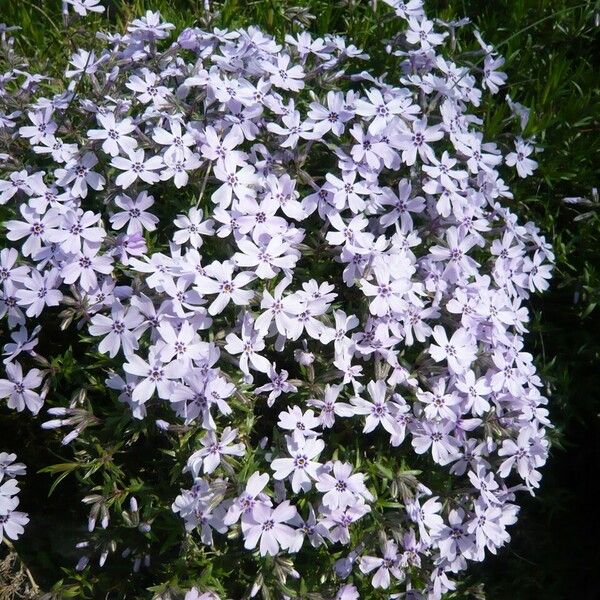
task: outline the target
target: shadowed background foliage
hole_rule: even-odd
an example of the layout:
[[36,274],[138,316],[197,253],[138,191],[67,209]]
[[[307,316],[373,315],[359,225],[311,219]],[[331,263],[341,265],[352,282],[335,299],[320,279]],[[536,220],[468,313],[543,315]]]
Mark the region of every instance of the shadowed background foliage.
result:
[[[552,242],[557,260],[551,290],[535,300],[528,344],[549,390],[551,418],[556,425],[554,445],[538,496],[522,500],[523,508],[509,547],[470,571],[473,582],[484,582],[468,596],[494,600],[555,600],[599,598],[594,572],[600,563],[598,502],[591,490],[600,474],[600,318],[600,203],[592,188],[600,185],[600,96],[598,78],[600,71],[600,3],[594,1],[554,0],[426,0],[427,15],[447,20],[467,16],[477,25],[486,41],[496,46],[505,57],[509,82],[486,108],[484,117],[489,138],[494,138],[508,114],[505,94],[532,109],[526,135],[533,136],[544,151],[536,157],[540,166],[534,177],[509,180],[521,219],[534,221]],[[360,0],[229,0],[219,3],[221,27],[256,25],[279,37],[306,27],[316,34],[339,32],[371,54],[370,69],[376,72],[386,71],[387,56],[382,41],[393,34],[397,25],[386,18],[390,11],[383,3]],[[57,529],[69,531],[67,507],[73,507],[72,522],[75,530],[85,523],[85,511],[78,512],[67,481],[47,500],[45,496],[51,478],[40,474],[39,489],[22,491],[23,505],[32,515],[28,540],[37,539],[38,549],[18,546],[35,575],[50,585],[61,576],[52,560],[70,560],[71,547],[62,548]],[[23,27],[18,43],[23,54],[35,57],[36,67],[61,75],[59,68],[72,51],[73,40],[63,37],[59,0],[0,0],[0,21]],[[117,29],[147,9],[158,10],[180,29],[203,17],[203,0],[136,0],[130,2],[107,0],[108,17]],[[52,449],[34,444],[38,425],[3,413],[0,425],[2,449],[16,450],[32,472],[58,460]],[[578,204],[564,202],[565,197],[581,197]]]

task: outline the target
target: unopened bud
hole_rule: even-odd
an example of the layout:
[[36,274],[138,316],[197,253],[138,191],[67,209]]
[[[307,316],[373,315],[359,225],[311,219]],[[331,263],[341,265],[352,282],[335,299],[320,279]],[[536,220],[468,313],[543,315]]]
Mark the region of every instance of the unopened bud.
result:
[[66,424],[67,424],[67,420],[61,419],[52,419],[41,424],[42,429],[52,429],[61,427]]
[[98,565],[101,567],[105,564],[108,554],[108,550],[104,550],[100,556]]
[[68,433],[62,440],[61,443],[63,445],[67,445],[76,438],[77,438],[81,430],[77,428]]
[[85,569],[89,562],[89,558],[90,557],[84,556],[79,559],[79,560],[76,566],[76,571],[81,571]]

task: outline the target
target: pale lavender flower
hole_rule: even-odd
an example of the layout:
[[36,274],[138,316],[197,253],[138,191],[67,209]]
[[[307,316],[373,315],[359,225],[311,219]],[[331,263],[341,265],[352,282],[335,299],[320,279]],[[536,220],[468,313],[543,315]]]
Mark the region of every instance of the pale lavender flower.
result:
[[382,133],[393,118],[400,115],[404,116],[409,119],[415,114],[419,112],[419,108],[411,102],[410,97],[397,95],[399,96],[384,98],[380,90],[376,88],[366,90],[368,100],[360,99],[356,101],[356,114],[372,119],[368,129],[370,134],[375,135]]
[[390,226],[400,220],[401,227],[405,230],[411,230],[413,227],[413,219],[411,213],[422,213],[425,207],[425,200],[420,196],[412,197],[412,186],[409,180],[403,179],[398,183],[398,195],[392,189],[387,187],[383,187],[377,198],[378,202],[386,206],[392,207],[392,210],[381,216],[380,221],[383,226]]
[[[16,266],[16,262],[19,256],[19,254],[15,248],[4,248],[0,253],[0,284],[12,283],[16,283],[21,281],[28,276],[30,269],[28,266],[22,265]],[[27,231],[27,225],[16,221],[10,226]],[[14,233],[12,237],[17,237]],[[29,215],[30,219],[33,215]]]
[[458,557],[471,558],[474,549],[475,541],[474,537],[467,532],[467,527],[465,521],[465,514],[463,509],[451,510],[448,517],[448,525],[444,525],[440,531],[438,543],[440,550],[441,556],[452,562]]
[[326,174],[327,183],[324,189],[333,193],[333,203],[336,208],[342,210],[348,207],[354,213],[358,213],[364,209],[366,203],[362,196],[369,194],[369,188],[361,182],[356,180],[357,174],[355,170],[350,172],[343,172],[341,179],[330,173]]
[[354,315],[349,316],[343,311],[337,309],[334,313],[335,323],[335,328],[324,329],[321,335],[321,339],[322,343],[327,344],[333,341],[336,354],[340,354],[349,350],[353,342],[351,338],[346,335],[349,330],[356,328],[359,324],[359,319]]
[[142,71],[143,78],[138,75],[132,75],[126,85],[129,89],[135,92],[138,100],[144,104],[153,103],[156,108],[160,108],[166,104],[166,99],[170,91],[164,86],[160,85],[160,78],[145,67]]
[[84,246],[83,251],[79,251],[71,255],[62,268],[61,275],[65,283],[72,284],[78,281],[84,291],[89,291],[96,288],[98,284],[98,273],[106,275],[112,272],[113,261],[110,257],[100,253],[99,247],[90,247]]
[[531,292],[540,291],[546,291],[549,287],[549,279],[551,278],[552,266],[544,263],[544,257],[539,251],[534,254],[532,258],[525,256],[523,263],[523,270],[526,274],[528,281],[528,287]]
[[281,136],[287,136],[285,140],[281,143],[281,147],[286,148],[296,148],[300,138],[305,139],[316,139],[319,134],[313,131],[313,124],[307,121],[302,121],[299,111],[295,111],[290,114],[284,115],[281,120],[285,126],[284,128],[276,123],[269,123],[267,127],[269,131]]
[[408,515],[413,522],[417,524],[420,536],[423,541],[427,542],[431,542],[431,535],[437,535],[444,524],[443,518],[440,514],[442,508],[442,504],[436,495],[423,503],[417,498],[407,503],[407,511]]
[[138,179],[150,184],[157,183],[160,179],[160,175],[156,172],[164,166],[163,159],[159,156],[152,156],[146,160],[143,148],[138,150],[128,150],[128,158],[118,156],[112,159],[111,165],[125,172],[117,176],[115,183],[124,189],[128,187]]
[[46,306],[57,306],[63,298],[63,294],[57,288],[60,283],[60,277],[57,269],[52,269],[41,274],[38,271],[31,269],[29,277],[22,279],[22,283],[26,287],[16,290],[16,298],[21,306],[27,306],[26,313],[28,317],[36,317],[40,315]]
[[497,548],[505,544],[510,538],[509,534],[506,532],[505,527],[501,521],[502,517],[502,511],[499,507],[487,505],[483,502],[475,502],[475,513],[472,520],[467,523],[467,530],[470,534],[474,533],[478,551],[478,555],[482,557],[485,547],[495,555]]
[[448,367],[454,374],[461,374],[470,367],[476,356],[476,349],[473,344],[471,336],[466,330],[461,328],[455,331],[449,339],[445,330],[442,326],[437,325],[433,329],[433,337],[437,344],[431,344],[429,348],[429,353],[436,362],[447,361]]
[[408,21],[409,27],[406,33],[406,38],[409,44],[419,44],[423,50],[427,50],[443,43],[444,39],[448,34],[446,33],[440,34],[435,32],[433,28],[434,22],[425,18],[419,19],[415,17],[409,17]]
[[232,355],[240,354],[240,368],[245,375],[249,376],[249,366],[258,371],[264,373],[269,373],[271,368],[271,363],[264,357],[258,353],[265,348],[265,343],[259,332],[254,329],[254,324],[250,316],[246,314],[242,324],[241,337],[231,333],[227,335],[225,350]]
[[171,380],[176,377],[178,369],[178,365],[173,362],[166,365],[151,355],[147,361],[134,354],[128,357],[128,362],[123,365],[123,369],[129,374],[138,376],[140,379],[136,384],[132,392],[131,397],[134,402],[143,403],[150,399],[156,391],[160,398],[169,399],[171,388]]
[[212,160],[228,160],[230,164],[236,164],[242,166],[247,155],[240,151],[234,149],[242,143],[244,138],[242,128],[234,126],[230,129],[222,139],[212,125],[208,125],[204,132],[204,142],[200,147],[200,151],[203,157]]
[[362,556],[359,564],[361,572],[367,574],[377,569],[371,580],[372,586],[376,588],[386,589],[390,587],[392,575],[397,580],[402,580],[404,576],[400,563],[397,545],[394,541],[386,540],[382,547],[382,551],[383,557]]
[[266,335],[274,323],[276,329],[281,336],[285,336],[291,325],[291,315],[286,310],[286,304],[283,293],[290,284],[292,280],[284,277],[277,285],[272,293],[267,289],[264,290],[261,301],[261,305],[262,312],[256,320],[255,326],[260,331],[262,335]]
[[405,295],[411,288],[411,284],[409,278],[399,277],[397,278],[393,276],[389,268],[385,266],[379,266],[374,269],[376,283],[372,283],[363,279],[361,282],[361,287],[365,295],[369,297],[373,297],[369,305],[370,312],[377,316],[383,316],[389,311],[400,312],[405,308]]
[[412,17],[420,18],[424,16],[423,5],[423,0],[409,0],[405,2],[401,0],[382,0],[387,4],[394,8],[396,15],[406,20]]
[[477,379],[475,373],[471,370],[466,370],[461,377],[456,383],[456,388],[464,393],[467,398],[467,409],[472,409],[473,413],[479,416],[483,414],[489,410],[490,406],[489,402],[486,398],[492,391],[485,377]]
[[451,434],[454,430],[455,426],[452,421],[445,421],[436,423],[424,422],[419,430],[413,433],[412,445],[417,454],[423,454],[431,450],[432,457],[435,462],[441,465],[445,465],[458,457],[458,445],[455,439]]
[[28,238],[22,243],[21,252],[25,257],[37,254],[46,240],[49,232],[56,228],[61,222],[60,214],[52,209],[48,210],[44,215],[40,215],[33,209],[28,206],[23,204],[19,209],[25,221],[10,220],[4,223],[9,232],[5,235],[9,240],[14,241],[20,240],[25,237]]
[[74,210],[69,210],[62,215],[62,221],[60,229],[48,231],[46,235],[46,239],[51,242],[58,244],[64,252],[74,254],[80,251],[84,244],[91,245],[100,243],[105,239],[106,234],[103,228],[97,225],[101,216],[90,211]]
[[505,61],[503,57],[495,57],[490,54],[487,54],[484,60],[484,77],[482,82],[482,86],[488,88],[492,94],[498,93],[499,87],[504,85],[508,77],[505,73],[499,72],[498,69],[503,65]]
[[365,424],[363,430],[364,434],[373,431],[379,424],[391,434],[395,434],[397,425],[394,416],[397,410],[395,402],[386,398],[387,394],[387,387],[385,381],[381,380],[368,382],[367,389],[372,401],[368,401],[360,397],[352,397],[351,401],[353,408],[353,412],[358,415],[366,415]]
[[515,143],[515,151],[508,154],[505,159],[507,166],[516,166],[517,172],[520,177],[523,178],[533,174],[533,171],[537,168],[538,163],[532,159],[528,158],[533,151],[533,147],[531,145],[520,138],[518,138]]
[[524,427],[519,433],[516,441],[509,439],[503,441],[502,446],[498,452],[499,457],[507,457],[500,466],[499,473],[501,477],[506,478],[513,468],[517,471],[520,477],[533,487],[538,487],[539,483],[540,475],[536,468],[544,463],[547,450],[543,445],[539,437],[539,432],[531,427]]
[[344,131],[345,123],[352,119],[353,113],[346,108],[344,98],[342,93],[331,90],[327,93],[326,100],[327,107],[317,102],[311,103],[308,113],[308,117],[315,123],[314,129],[321,137],[330,130],[339,137]]
[[5,475],[6,475],[12,478],[19,476],[25,475],[26,471],[26,466],[22,463],[13,462],[16,460],[16,454],[13,453],[9,454],[5,452],[0,452],[0,482],[2,481]]
[[29,140],[29,143],[33,145],[42,142],[50,136],[53,136],[57,129],[57,123],[51,119],[54,111],[52,107],[48,107],[42,110],[33,112],[28,112],[28,117],[33,125],[27,126],[19,127],[19,135]]
[[187,463],[187,467],[196,478],[201,468],[205,474],[210,474],[218,467],[224,455],[235,456],[241,456],[246,452],[243,443],[231,444],[236,438],[238,433],[237,429],[226,427],[223,431],[219,439],[214,431],[210,431],[200,440],[203,448],[199,450],[190,456]]
[[316,407],[320,409],[319,419],[323,427],[328,428],[332,427],[335,421],[335,416],[350,417],[354,415],[354,406],[347,403],[336,402],[343,386],[336,386],[326,385],[325,387],[323,400],[313,398],[308,400],[308,404]]
[[194,137],[186,131],[183,133],[180,121],[172,120],[170,126],[171,132],[161,127],[156,127],[153,132],[152,139],[159,144],[163,146],[167,146],[164,156],[165,161],[172,159],[185,159],[191,156],[192,152],[189,148],[196,143]]
[[7,398],[7,407],[21,412],[26,408],[34,415],[38,413],[42,406],[44,401],[42,396],[34,390],[41,386],[43,378],[42,372],[38,369],[30,369],[24,376],[21,365],[17,362],[6,362],[5,369],[8,379],[0,379],[0,398]]
[[235,264],[244,267],[253,267],[257,277],[264,279],[270,279],[276,276],[277,272],[281,270],[286,274],[291,272],[299,258],[298,254],[282,236],[276,235],[266,243],[257,244],[246,238],[238,241],[238,247],[241,251],[234,254],[232,258]]
[[357,589],[354,585],[348,584],[344,584],[346,585],[341,586],[337,592],[334,600],[359,600],[359,594]]
[[240,163],[227,154],[224,160],[217,162],[214,168],[214,174],[220,181],[224,182],[212,195],[212,200],[222,208],[228,208],[234,196],[239,200],[243,201],[248,197],[253,197],[255,193],[252,186],[256,184],[257,180],[255,173],[255,169],[252,165],[244,164],[241,169],[237,169]]
[[317,490],[324,494],[322,500],[323,504],[329,508],[334,509],[343,509],[352,504],[356,497],[361,497],[368,502],[372,501],[373,497],[364,484],[364,475],[360,473],[352,474],[352,465],[338,461],[334,461],[331,474],[325,471],[320,472],[318,478],[316,485]]
[[438,126],[428,126],[426,117],[422,119],[413,121],[412,125],[412,129],[393,137],[392,142],[393,146],[402,151],[402,160],[406,165],[411,166],[415,164],[417,154],[424,163],[431,163],[435,161],[435,154],[432,147],[429,144],[443,138],[444,134],[443,130]]
[[88,186],[97,191],[102,191],[106,182],[105,177],[92,169],[98,164],[98,159],[93,152],[87,152],[82,156],[73,158],[67,162],[64,168],[60,168],[55,170],[56,184],[64,188],[69,187],[72,195],[82,198],[86,198],[88,194]]
[[286,549],[295,544],[295,540],[298,534],[294,528],[286,524],[296,516],[297,512],[295,507],[291,505],[288,500],[280,504],[274,509],[266,508],[258,513],[252,513],[247,519],[242,521],[242,532],[244,536],[244,548],[253,549],[259,544],[259,549],[261,556],[268,555],[275,556],[279,551],[280,547]]
[[33,151],[37,154],[50,154],[57,163],[65,163],[70,161],[76,154],[78,148],[76,144],[69,144],[64,142],[63,140],[52,135],[50,135],[43,138],[38,145],[33,146]]
[[220,600],[218,596],[214,593],[209,591],[210,592],[201,593],[195,587],[187,591],[184,600]]
[[288,372],[282,369],[281,371],[276,372],[274,365],[269,373],[270,382],[253,390],[258,394],[268,392],[267,404],[270,408],[274,404],[275,400],[282,394],[297,392],[297,387],[288,382]]
[[156,216],[146,210],[154,204],[154,198],[145,191],[141,191],[134,200],[126,194],[117,195],[114,201],[116,205],[123,210],[110,216],[110,220],[112,227],[116,230],[120,230],[127,224],[127,234],[143,233],[144,230],[149,231],[154,231],[159,220]]
[[32,179],[25,170],[21,171],[15,171],[11,173],[8,180],[0,180],[0,205],[5,204],[20,192],[31,193],[30,183]]
[[137,142],[134,137],[127,135],[134,131],[136,126],[129,117],[117,123],[113,112],[109,112],[105,114],[97,113],[96,118],[103,129],[94,129],[88,130],[87,134],[90,139],[97,140],[103,140],[102,147],[103,151],[113,157],[115,157],[121,152],[128,154],[134,150],[137,146]]
[[[203,544],[210,545],[214,544],[213,534],[213,530],[223,533],[227,532],[227,527],[223,524],[223,519],[225,512],[223,506],[210,506],[211,494],[199,493],[193,489],[185,492],[176,498],[172,506],[172,510],[179,513],[185,521],[185,526],[187,531],[191,531],[197,528],[200,530],[200,539]],[[200,488],[201,483],[206,483],[202,480],[197,480]]]
[[389,143],[389,138],[384,135],[385,129],[381,134],[373,135],[364,131],[358,123],[355,123],[349,132],[357,143],[353,145],[350,151],[351,157],[357,165],[366,163],[369,167],[376,169],[380,169],[382,164],[388,168],[396,168],[399,164],[399,160],[398,153],[393,149]]
[[214,234],[213,224],[215,223],[210,219],[204,220],[202,212],[197,207],[192,207],[189,211],[187,215],[179,215],[174,221],[175,226],[178,228],[173,237],[174,242],[181,245],[188,243],[194,248],[200,248],[203,243],[202,236],[210,236]]
[[174,25],[163,20],[159,11],[153,12],[148,9],[143,17],[133,20],[128,26],[128,31],[135,34],[138,39],[151,40],[159,40],[167,38],[169,34],[168,32],[174,29]]
[[74,11],[78,14],[83,17],[87,16],[88,12],[93,13],[100,13],[104,12],[105,8],[100,4],[100,0],[65,0],[69,4],[73,6]]
[[446,419],[452,421],[456,421],[458,417],[457,413],[458,411],[457,405],[461,402],[461,398],[457,395],[453,393],[446,393],[446,381],[440,377],[432,386],[432,392],[425,392],[417,391],[417,399],[426,404],[424,412],[427,418],[433,421],[437,419]]
[[281,429],[291,431],[294,438],[300,440],[305,437],[314,437],[320,435],[313,429],[320,426],[320,420],[314,416],[314,412],[310,409],[304,412],[300,407],[295,405],[285,411],[280,412],[278,416],[279,419],[277,425]]
[[105,336],[98,346],[99,351],[103,353],[108,353],[111,358],[115,356],[121,347],[126,357],[132,355],[134,351],[138,349],[138,336],[135,331],[142,323],[144,318],[135,307],[130,307],[126,309],[119,301],[115,301],[111,308],[111,313],[110,317],[101,314],[97,314],[92,317],[89,327],[90,334],[96,336]]
[[482,464],[477,466],[477,472],[469,471],[468,476],[474,488],[479,491],[483,500],[489,504],[495,504],[497,505],[501,503],[495,492],[499,489],[499,484],[495,479],[493,473],[487,472]]
[[312,486],[312,481],[318,479],[318,469],[321,463],[314,460],[322,451],[325,445],[323,440],[311,437],[310,438],[286,436],[287,450],[291,457],[274,459],[271,463],[271,467],[275,472],[273,476],[276,480],[284,479],[291,475],[292,490],[297,493],[301,490],[306,491],[310,490]]
[[276,64],[266,61],[261,64],[266,72],[270,74],[270,82],[274,85],[285,90],[298,91],[304,87],[304,71],[300,65],[295,65],[290,68],[290,55],[283,54],[277,58]]
[[98,67],[106,60],[109,58],[105,54],[97,58],[93,50],[89,52],[86,50],[80,49],[72,55],[69,64],[74,67],[65,71],[65,77],[80,79],[76,76],[81,76],[85,74],[92,75],[98,71]]
[[244,520],[251,519],[255,511],[259,514],[272,506],[268,497],[263,492],[264,487],[266,486],[269,480],[268,474],[264,473],[254,472],[247,481],[245,491],[235,499],[232,505],[230,506],[224,519],[225,525],[231,525],[237,522],[241,516]]
[[220,263],[216,261],[206,267],[203,275],[197,276],[195,282],[197,291],[203,295],[210,294],[217,294],[217,296],[208,308],[209,314],[214,315],[222,312],[231,300],[235,305],[247,305],[254,295],[252,290],[241,289],[256,278],[255,274],[250,271],[241,272],[234,276],[233,273],[235,266],[232,262],[226,262]]
[[186,321],[180,327],[176,328],[169,322],[163,322],[158,325],[158,330],[161,340],[158,346],[161,360],[165,363],[169,363],[174,359],[177,365],[175,370],[182,376],[188,373],[194,360],[199,360],[205,356],[205,349],[200,340],[194,328],[190,323]]
[[4,363],[10,362],[22,352],[26,352],[30,354],[34,354],[34,349],[38,342],[39,341],[37,336],[41,330],[41,326],[37,325],[33,330],[30,335],[25,327],[23,327],[11,333],[12,342],[6,343],[3,348]]
[[343,544],[349,543],[350,539],[349,527],[370,512],[370,508],[362,499],[358,499],[352,504],[344,509],[324,510],[325,517],[322,522],[329,530],[329,537],[334,542],[339,542]]
[[10,510],[0,510],[0,539],[2,539],[5,535],[7,539],[16,540],[24,533],[24,526],[29,522],[29,518],[26,513],[14,510],[14,509],[19,502],[10,504]]

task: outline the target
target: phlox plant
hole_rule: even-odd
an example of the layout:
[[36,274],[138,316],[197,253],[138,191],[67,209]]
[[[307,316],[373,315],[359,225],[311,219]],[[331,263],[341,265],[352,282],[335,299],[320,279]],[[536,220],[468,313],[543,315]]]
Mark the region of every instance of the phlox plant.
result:
[[[150,10],[119,33],[92,32],[72,55],[61,80],[31,71],[14,49],[11,27],[1,26],[3,75],[0,81],[0,205],[7,241],[0,254],[0,315],[10,338],[3,345],[4,374],[0,386],[5,409],[29,415],[41,424],[40,441],[59,432],[70,462],[46,468],[63,479],[73,471],[89,513],[87,531],[76,541],[80,559],[71,577],[98,582],[126,562],[159,595],[189,589],[186,598],[401,598],[436,600],[456,592],[463,570],[509,543],[521,493],[535,493],[549,449],[547,401],[531,355],[524,349],[530,295],[548,288],[554,254],[535,224],[519,222],[517,204],[503,178],[513,169],[523,178],[535,172],[535,141],[523,137],[528,110],[509,99],[512,114],[498,140],[488,139],[479,108],[506,83],[502,58],[465,20],[447,23],[427,17],[421,0],[387,0],[398,33],[385,44],[396,68],[384,74],[372,71],[367,53],[342,37],[301,32],[278,40],[254,27],[223,31],[210,22],[180,31]],[[0,533],[27,541],[26,516],[16,510],[14,479],[0,486]],[[83,19],[104,9],[99,0],[68,0],[64,19]],[[25,474],[3,453],[0,475]],[[94,597],[93,584],[77,593]]]

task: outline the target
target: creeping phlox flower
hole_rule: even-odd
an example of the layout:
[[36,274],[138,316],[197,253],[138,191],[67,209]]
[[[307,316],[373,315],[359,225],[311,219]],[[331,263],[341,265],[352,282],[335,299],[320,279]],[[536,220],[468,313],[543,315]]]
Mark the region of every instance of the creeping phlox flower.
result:
[[73,9],[78,15],[83,16],[87,16],[88,12],[93,13],[100,13],[104,12],[105,8],[100,4],[100,0],[63,0],[63,4],[72,5]]
[[0,452],[0,543],[5,539],[12,540],[17,540],[24,531],[24,526],[29,522],[29,518],[26,513],[16,510],[19,504],[19,500],[18,495],[20,491],[17,481],[14,477],[25,475],[26,471],[25,465],[21,463],[15,463],[16,455],[4,452]]
[[[535,142],[518,137],[510,148],[486,139],[481,120],[471,110],[505,83],[501,57],[482,43],[483,76],[444,50],[449,31],[424,15],[422,0],[388,0],[404,30],[387,49],[397,58],[399,76],[380,77],[354,68],[367,55],[340,37],[303,32],[280,43],[255,28],[228,31],[187,28],[169,48],[162,44],[174,27],[152,11],[131,23],[124,35],[100,35],[108,47],[95,53],[82,49],[74,54],[64,76],[85,83],[42,98],[17,68],[2,75],[0,96],[23,84],[17,108],[0,114],[0,127],[12,144],[0,168],[0,197],[10,247],[0,252],[0,312],[13,334],[3,349],[6,377],[0,380],[0,394],[9,408],[36,414],[43,406],[48,372],[29,367],[36,345],[58,317],[64,328],[77,324],[112,365],[105,384],[141,420],[156,405],[171,406],[174,422],[157,421],[165,436],[183,426],[192,449],[184,470],[194,485],[173,494],[172,508],[201,543],[226,551],[231,542],[258,556],[306,553],[316,570],[327,567],[309,557],[320,546],[336,557],[335,570],[323,570],[319,580],[353,575],[356,582],[417,598],[438,599],[455,585],[450,577],[504,545],[517,515],[516,491],[537,489],[548,451],[546,398],[531,355],[523,350],[530,294],[547,288],[554,254],[534,223],[521,224],[507,204],[513,197],[503,179],[514,165],[520,178],[533,173]],[[15,539],[27,517],[15,511],[15,486],[10,479],[0,491],[0,531]],[[46,428],[78,424],[64,440],[71,443],[91,421],[79,421],[72,407],[54,407],[49,414],[71,416],[46,422]],[[68,0],[79,15],[102,10],[96,0]],[[342,585],[335,598],[357,599],[355,585]],[[214,597],[191,590],[189,598]],[[283,578],[300,575],[290,566]],[[45,315],[44,332],[34,325]]]

